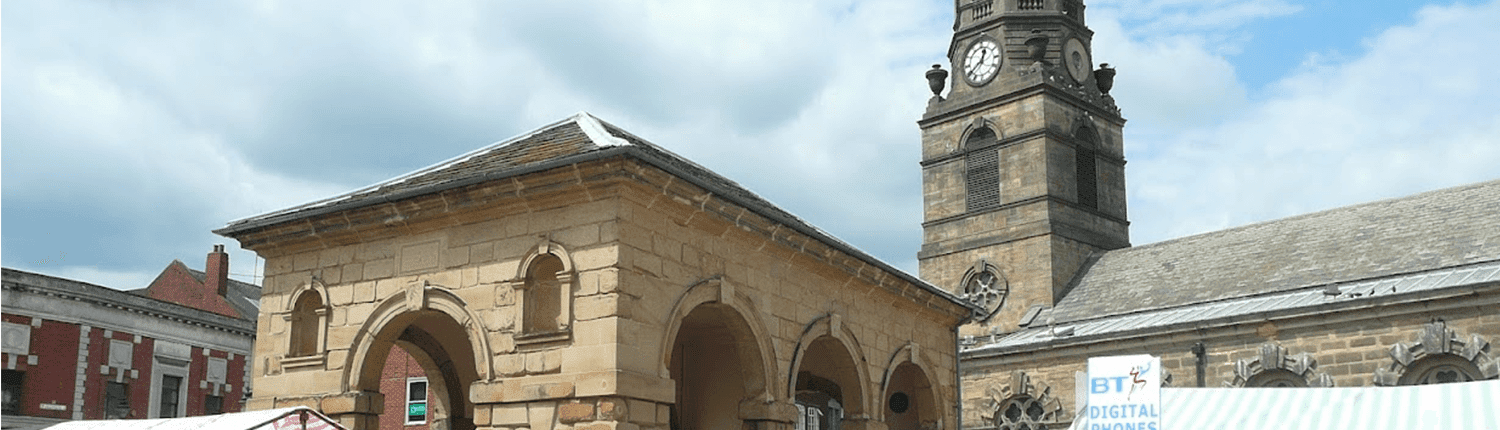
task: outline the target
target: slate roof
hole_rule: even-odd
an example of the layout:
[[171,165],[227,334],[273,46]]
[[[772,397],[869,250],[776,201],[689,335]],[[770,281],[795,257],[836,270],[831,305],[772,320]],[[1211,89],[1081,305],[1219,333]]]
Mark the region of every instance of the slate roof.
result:
[[775,205],[733,181],[587,113],[581,112],[571,117],[416,171],[338,196],[233,222],[213,232],[229,236],[266,226],[428,194],[488,181],[516,176],[562,166],[620,155],[631,156],[675,175],[760,215],[780,223],[956,304],[973,309],[973,305],[944,290],[900,270],[838,239]]
[[1104,253],[1057,305],[1051,316],[1061,322],[1154,309],[1409,273],[1500,259],[1500,180],[1325,211]]
[[1418,300],[1450,290],[1500,285],[1500,180],[1336,209],[1147,245],[1105,252],[1075,280],[1073,287],[1054,308],[1040,313],[1028,328],[984,342],[971,342],[969,352],[1008,350],[1062,338],[1057,332],[1073,339],[1150,332],[1164,327],[1197,324],[1274,313],[1288,314],[1331,305],[1356,305],[1397,300]]

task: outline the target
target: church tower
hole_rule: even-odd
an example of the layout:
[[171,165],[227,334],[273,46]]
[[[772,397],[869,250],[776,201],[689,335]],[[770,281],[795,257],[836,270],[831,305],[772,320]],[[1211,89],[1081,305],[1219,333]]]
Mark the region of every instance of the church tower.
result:
[[[921,278],[987,306],[980,323],[963,329],[963,336],[1009,332],[1031,322],[1038,309],[1052,306],[1066,294],[1070,281],[1095,253],[1129,246],[1125,193],[1122,130],[1125,121],[1108,93],[1115,71],[1102,63],[1097,71],[1091,62],[1091,31],[1087,28],[1082,0],[956,0],[954,34],[948,50],[951,74],[937,65],[927,73],[934,94],[921,121],[924,206],[924,242],[919,254]],[[946,97],[941,96],[944,86],[952,87]]]

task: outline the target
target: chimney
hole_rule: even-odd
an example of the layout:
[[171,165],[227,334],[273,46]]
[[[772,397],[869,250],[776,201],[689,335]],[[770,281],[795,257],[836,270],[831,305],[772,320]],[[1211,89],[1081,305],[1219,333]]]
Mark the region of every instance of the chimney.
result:
[[224,244],[215,244],[212,252],[208,254],[205,271],[206,275],[205,282],[205,287],[209,290],[215,291],[221,297],[226,296],[227,292],[229,259],[228,255],[224,251]]

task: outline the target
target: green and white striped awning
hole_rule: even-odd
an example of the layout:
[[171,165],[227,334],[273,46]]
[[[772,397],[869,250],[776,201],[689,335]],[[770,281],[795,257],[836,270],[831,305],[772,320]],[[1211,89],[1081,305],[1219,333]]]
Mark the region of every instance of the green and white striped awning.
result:
[[[1384,429],[1463,429],[1500,430],[1500,380],[1476,382],[1396,387],[1307,388],[1166,388],[1162,389],[1161,430],[1299,429],[1316,430],[1339,429],[1377,430]],[[1084,430],[1094,430],[1081,416],[1070,428]]]

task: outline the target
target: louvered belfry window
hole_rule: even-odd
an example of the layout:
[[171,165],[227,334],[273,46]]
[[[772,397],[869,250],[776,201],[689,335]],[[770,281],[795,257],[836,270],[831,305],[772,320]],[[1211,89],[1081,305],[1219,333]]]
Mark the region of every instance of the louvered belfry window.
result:
[[966,156],[966,206],[968,211],[976,211],[994,207],[1000,205],[1000,177],[998,149],[992,145],[996,138],[995,134],[989,128],[979,128],[970,134],[964,147],[969,151]]
[[1078,133],[1080,144],[1076,150],[1076,177],[1077,201],[1080,206],[1091,209],[1098,209],[1098,201],[1096,159],[1096,154],[1092,147],[1097,144],[1097,136],[1091,129],[1085,128]]

